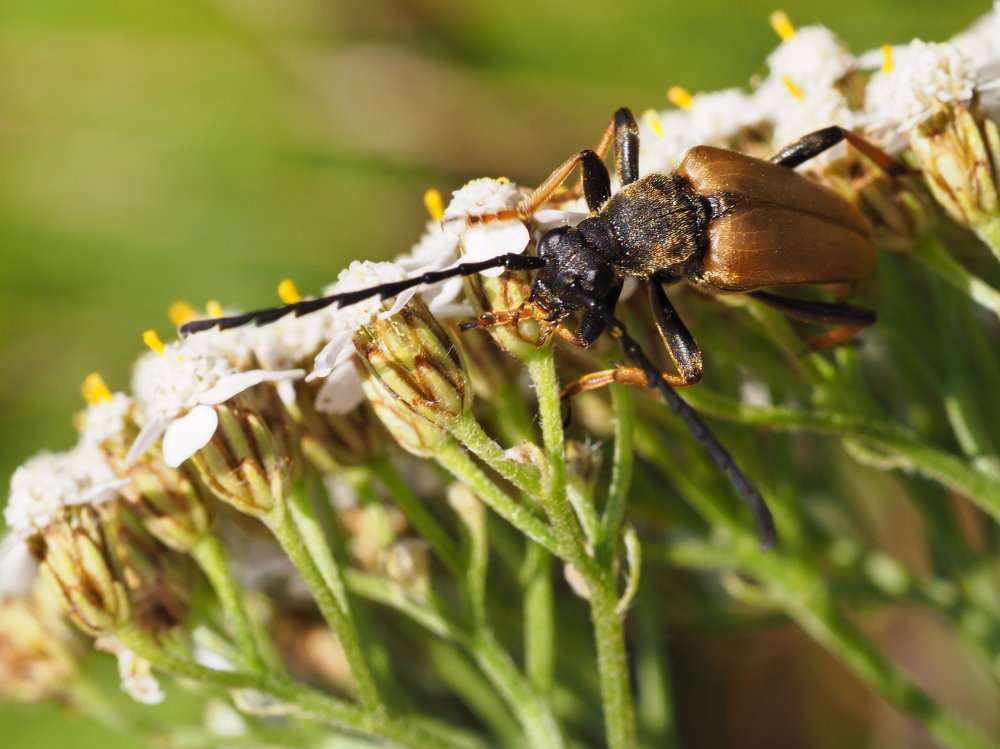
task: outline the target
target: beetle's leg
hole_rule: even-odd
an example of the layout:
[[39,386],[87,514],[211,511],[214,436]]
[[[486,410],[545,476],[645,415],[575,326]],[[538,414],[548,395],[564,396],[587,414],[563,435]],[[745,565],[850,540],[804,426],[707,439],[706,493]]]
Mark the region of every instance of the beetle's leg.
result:
[[525,312],[527,301],[517,307],[509,310],[501,310],[485,312],[474,319],[464,321],[459,324],[460,331],[464,332],[474,329],[483,329],[508,325],[515,325],[524,317],[532,318],[533,314]]
[[856,133],[839,126],[830,126],[806,135],[781,149],[768,160],[773,163],[793,169],[845,140],[890,175],[901,176],[910,173],[909,168],[866,139]]
[[594,151],[587,149],[571,157],[550,174],[546,180],[514,208],[476,216],[470,216],[465,219],[469,225],[516,219],[525,220],[534,214],[541,206],[547,202],[558,187],[563,184],[577,165],[581,165],[584,195],[589,209],[593,214],[607,201],[611,194],[610,178],[606,165]]
[[700,348],[674,308],[663,289],[660,281],[654,277],[647,285],[652,309],[658,331],[684,385],[691,385],[701,380],[703,365]]
[[[649,386],[648,378],[642,369],[635,367],[618,366],[614,368],[591,373],[584,376],[564,387],[560,395],[560,399],[565,401],[583,392],[597,389],[614,383],[630,385]],[[686,387],[695,383],[687,381],[675,373],[661,372],[659,376],[674,388]]]
[[850,304],[818,302],[790,298],[762,291],[754,291],[747,295],[799,321],[827,325],[839,326],[822,335],[808,339],[807,343],[810,350],[821,350],[831,348],[847,340],[859,331],[875,322],[876,314],[872,309]]
[[658,389],[670,409],[681,418],[696,440],[702,445],[717,468],[728,477],[741,496],[747,501],[759,532],[762,548],[769,548],[775,541],[775,530],[773,518],[763,498],[753,484],[739,468],[733,459],[700,418],[695,410],[682,399],[663,377],[635,339],[631,337],[624,325],[604,303],[601,299],[589,296],[577,288],[577,297],[587,309],[597,312],[603,316],[610,335],[619,339],[626,355],[633,359],[645,375],[650,386]]

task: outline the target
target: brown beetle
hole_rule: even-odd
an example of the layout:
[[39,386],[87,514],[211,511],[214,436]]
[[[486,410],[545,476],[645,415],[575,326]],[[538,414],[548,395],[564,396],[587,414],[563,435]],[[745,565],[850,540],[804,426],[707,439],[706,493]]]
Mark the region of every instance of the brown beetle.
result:
[[[617,382],[655,387],[749,504],[765,548],[774,541],[774,522],[762,497],[690,406],[671,387],[695,384],[702,375],[701,351],[665,294],[663,285],[682,280],[718,292],[743,292],[797,319],[840,326],[828,342],[834,342],[875,321],[873,311],[853,305],[804,301],[761,291],[765,287],[855,281],[873,273],[876,255],[864,218],[837,193],[793,171],[794,167],[846,139],[890,173],[904,173],[906,168],[857,135],[835,126],[807,135],[766,161],[708,145],[690,149],[675,173],[638,176],[638,129],[630,109],[617,110],[596,149],[581,151],[559,167],[515,209],[467,219],[471,223],[526,219],[547,202],[578,164],[581,168],[583,193],[591,215],[574,227],[566,226],[547,231],[537,242],[537,257],[509,254],[478,262],[468,262],[400,281],[235,316],[196,321],[182,326],[181,333],[274,321],[288,314],[302,315],[335,304],[343,307],[374,296],[385,299],[413,287],[497,267],[519,270],[537,270],[528,300],[517,309],[487,313],[462,325],[462,330],[514,323],[531,316],[547,326],[539,344],[554,334],[574,344],[587,347],[606,331],[620,340],[627,355],[638,365],[591,374],[566,389],[569,394]],[[614,313],[626,276],[640,279],[647,286],[656,325],[678,373],[661,373]],[[616,173],[622,188],[612,195],[609,172],[602,159],[614,142]],[[577,310],[584,314],[575,333],[563,321]]]

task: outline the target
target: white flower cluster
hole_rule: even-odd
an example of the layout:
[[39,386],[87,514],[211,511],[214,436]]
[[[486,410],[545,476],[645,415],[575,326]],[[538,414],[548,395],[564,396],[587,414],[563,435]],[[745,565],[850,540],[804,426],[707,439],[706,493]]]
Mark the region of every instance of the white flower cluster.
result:
[[[649,113],[640,122],[640,173],[673,170],[690,147],[701,144],[726,146],[744,130],[754,128],[767,139],[763,145],[774,150],[811,131],[834,124],[849,128],[868,127],[870,137],[882,135],[882,146],[891,149],[903,141],[893,140],[891,131],[906,131],[934,114],[944,104],[971,100],[975,92],[995,119],[1000,113],[1000,3],[995,3],[993,11],[951,42],[937,44],[914,40],[911,44],[852,55],[830,30],[818,25],[801,28],[782,42],[766,59],[768,74],[749,92],[735,89],[689,96],[681,108]],[[864,85],[864,101],[857,100],[857,85]],[[870,69],[883,67],[866,81]]]

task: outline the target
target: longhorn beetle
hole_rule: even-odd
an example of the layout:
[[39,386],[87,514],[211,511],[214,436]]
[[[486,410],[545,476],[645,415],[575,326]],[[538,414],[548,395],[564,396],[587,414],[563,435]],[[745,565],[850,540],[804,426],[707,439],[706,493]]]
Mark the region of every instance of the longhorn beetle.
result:
[[[194,321],[180,326],[182,336],[209,329],[268,323],[290,314],[300,316],[334,305],[347,306],[372,297],[386,299],[410,288],[499,267],[514,270],[537,270],[528,300],[516,309],[486,313],[461,325],[462,330],[511,324],[530,316],[546,326],[541,341],[554,334],[575,345],[590,346],[604,331],[617,338],[634,365],[591,374],[566,389],[569,394],[615,382],[650,386],[657,389],[749,505],[764,549],[774,544],[774,520],[761,495],[694,411],[673,389],[700,381],[703,364],[699,347],[667,297],[663,285],[682,280],[712,292],[741,292],[796,319],[838,327],[825,336],[827,345],[838,342],[875,321],[874,311],[853,305],[799,300],[761,290],[767,287],[857,281],[873,273],[877,256],[864,217],[833,190],[793,171],[795,167],[846,140],[892,176],[908,169],[856,134],[835,125],[806,135],[765,161],[722,148],[699,146],[688,150],[675,172],[638,176],[638,126],[629,108],[616,111],[595,150],[583,150],[567,160],[514,209],[468,218],[468,224],[529,219],[579,165],[582,172],[582,190],[590,215],[575,227],[565,226],[547,231],[537,242],[537,256],[507,254],[479,262],[466,262],[404,280],[232,316]],[[625,280],[630,275],[645,284],[656,326],[677,373],[661,373],[614,312]],[[609,171],[603,159],[613,142],[619,190],[612,195]],[[575,333],[565,325],[566,318],[577,311],[583,314]]]

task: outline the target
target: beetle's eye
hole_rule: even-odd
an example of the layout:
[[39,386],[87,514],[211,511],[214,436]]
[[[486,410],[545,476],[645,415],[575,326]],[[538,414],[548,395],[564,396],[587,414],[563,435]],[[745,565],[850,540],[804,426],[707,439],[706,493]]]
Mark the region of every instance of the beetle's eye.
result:
[[537,247],[537,253],[539,257],[549,257],[555,254],[562,239],[570,227],[559,227],[546,232],[539,241]]

